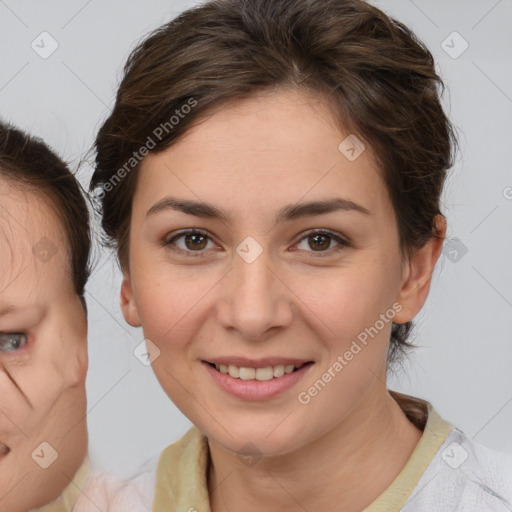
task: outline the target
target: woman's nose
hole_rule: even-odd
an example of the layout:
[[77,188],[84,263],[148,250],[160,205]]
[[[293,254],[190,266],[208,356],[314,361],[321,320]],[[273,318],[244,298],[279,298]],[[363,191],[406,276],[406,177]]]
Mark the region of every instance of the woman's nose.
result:
[[248,339],[260,339],[265,337],[267,332],[277,327],[284,327],[290,323],[292,318],[291,293],[288,287],[283,283],[283,276],[279,276],[278,266],[270,256],[268,251],[254,239],[249,238],[238,246],[233,261],[233,266],[221,285],[221,305],[219,313],[221,323],[226,328],[235,328]]

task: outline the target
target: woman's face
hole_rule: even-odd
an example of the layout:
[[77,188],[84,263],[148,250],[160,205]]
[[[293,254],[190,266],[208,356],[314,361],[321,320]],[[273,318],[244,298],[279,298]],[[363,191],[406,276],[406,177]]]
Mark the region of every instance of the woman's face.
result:
[[85,456],[87,443],[84,420],[86,409],[84,382],[87,368],[85,313],[78,297],[74,292],[69,270],[68,245],[64,232],[51,209],[39,193],[29,191],[23,186],[0,179],[0,476],[0,510],[21,511],[40,506],[56,498],[68,484]]
[[354,146],[354,139],[336,129],[325,104],[314,97],[285,91],[248,100],[221,110],[190,129],[180,142],[163,152],[147,156],[142,163],[132,211],[129,252],[130,264],[121,288],[124,317],[133,325],[142,325],[157,378],[171,399],[210,439],[235,452],[253,451],[268,455],[291,452],[340,426],[356,408],[375,406],[385,392],[386,358],[392,322],[403,323],[419,312],[428,291],[429,278],[423,279],[432,254],[402,264],[394,210],[369,147]]

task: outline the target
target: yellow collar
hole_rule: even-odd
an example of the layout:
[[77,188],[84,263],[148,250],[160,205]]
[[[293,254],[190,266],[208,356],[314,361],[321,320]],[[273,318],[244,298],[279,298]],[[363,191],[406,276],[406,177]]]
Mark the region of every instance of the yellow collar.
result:
[[[207,479],[207,472],[209,457],[209,449],[206,437],[196,427],[192,427],[180,440],[166,448],[160,456],[157,471],[153,511],[172,510],[194,510],[198,512],[211,512],[209,502]],[[387,489],[367,508],[364,512],[380,512],[400,509],[404,504],[437,451],[454,427],[440,417],[428,402],[424,402],[428,412],[424,432],[406,465]],[[397,400],[402,407],[408,397],[401,395],[402,401]],[[391,393],[396,398],[398,394]]]

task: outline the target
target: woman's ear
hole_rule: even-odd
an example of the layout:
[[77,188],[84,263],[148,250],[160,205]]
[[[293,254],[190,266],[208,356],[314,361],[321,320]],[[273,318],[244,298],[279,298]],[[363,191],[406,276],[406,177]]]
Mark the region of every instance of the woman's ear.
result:
[[413,319],[420,311],[427,299],[430,287],[432,275],[434,271],[436,263],[440,255],[446,232],[446,219],[441,215],[436,215],[434,220],[435,226],[433,229],[434,233],[430,240],[422,247],[416,250],[403,268],[402,275],[402,284],[398,295],[397,300],[402,306],[401,312],[397,313],[394,319],[395,323],[404,323]]
[[133,293],[130,275],[126,271],[123,275],[123,279],[121,287],[121,308],[123,315],[125,319],[128,324],[134,327],[139,327],[141,324],[138,312]]

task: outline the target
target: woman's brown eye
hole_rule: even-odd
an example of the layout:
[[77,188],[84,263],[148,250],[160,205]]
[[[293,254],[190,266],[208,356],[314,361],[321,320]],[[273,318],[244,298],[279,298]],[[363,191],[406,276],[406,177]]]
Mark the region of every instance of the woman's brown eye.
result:
[[187,248],[191,250],[196,250],[205,249],[207,242],[207,236],[200,234],[189,234],[185,236],[185,243]]
[[315,255],[320,256],[333,254],[349,246],[349,242],[348,242],[340,236],[333,233],[322,231],[317,232],[312,232],[304,236],[297,245],[298,249],[311,253],[318,253]]
[[317,234],[318,235],[313,235],[309,237],[308,236],[308,240],[313,240],[313,243],[309,243],[310,248],[314,250],[324,250],[329,248],[331,240],[331,237],[327,235]]
[[[210,249],[215,247],[215,246],[208,235],[199,231],[189,231],[180,233],[169,239],[163,242],[165,246],[167,246],[173,250],[184,253],[188,255],[197,255],[191,253],[196,253],[199,255],[204,252],[206,252],[205,249]],[[211,246],[207,246],[210,242]]]

